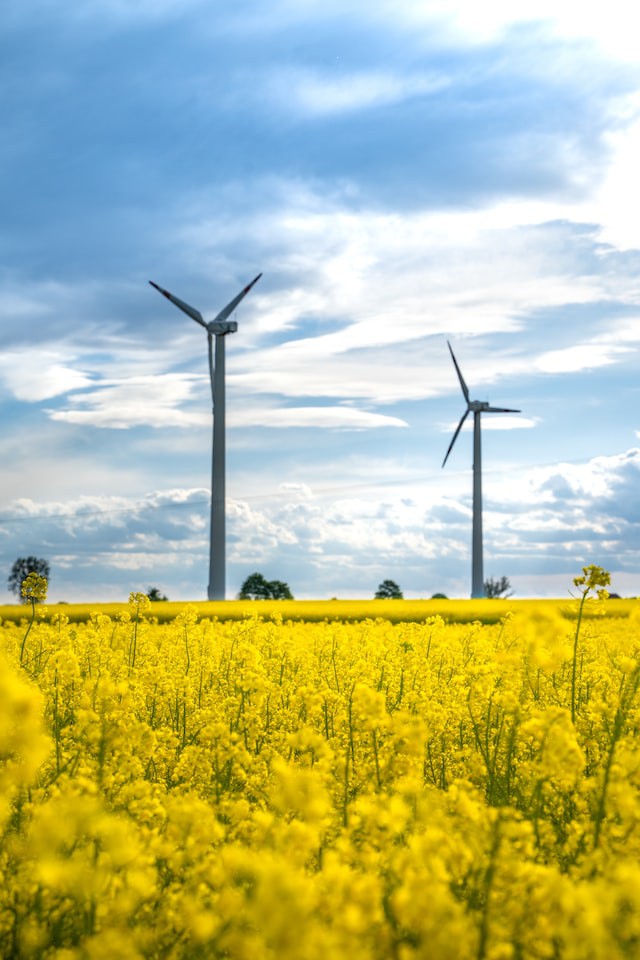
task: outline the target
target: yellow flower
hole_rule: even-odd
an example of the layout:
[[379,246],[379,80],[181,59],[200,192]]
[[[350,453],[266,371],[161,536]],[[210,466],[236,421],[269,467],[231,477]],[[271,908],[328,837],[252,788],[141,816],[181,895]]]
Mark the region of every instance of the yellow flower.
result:
[[21,595],[27,599],[34,603],[46,600],[48,583],[46,578],[40,575],[35,572],[31,572],[22,582],[21,589]]

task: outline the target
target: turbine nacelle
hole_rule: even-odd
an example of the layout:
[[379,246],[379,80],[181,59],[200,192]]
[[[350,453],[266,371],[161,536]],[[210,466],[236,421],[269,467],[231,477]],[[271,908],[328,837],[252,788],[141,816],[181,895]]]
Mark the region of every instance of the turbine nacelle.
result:
[[500,408],[492,406],[488,401],[470,401],[468,404],[468,410],[472,412],[510,413],[519,413],[522,411],[508,408]]
[[212,321],[206,324],[207,329],[210,334],[218,336],[222,336],[231,333],[237,332],[238,324],[236,321],[227,321],[223,322],[217,321]]

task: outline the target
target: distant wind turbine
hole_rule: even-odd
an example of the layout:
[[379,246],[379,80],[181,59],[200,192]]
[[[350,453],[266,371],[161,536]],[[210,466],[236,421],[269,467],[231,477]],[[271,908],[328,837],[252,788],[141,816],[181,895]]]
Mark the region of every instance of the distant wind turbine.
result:
[[[225,335],[237,332],[238,323],[227,319],[261,277],[261,272],[232,300],[221,310],[213,320],[207,323],[200,312],[150,280],[152,286],[181,310],[207,330],[209,366],[213,406],[213,431],[209,573],[208,600],[224,600],[226,593],[225,558],[225,399]],[[215,335],[215,365],[213,350],[213,339]]]
[[472,598],[480,598],[485,596],[483,566],[482,488],[481,445],[481,413],[518,413],[522,411],[505,408],[493,407],[487,402],[470,400],[469,392],[449,342],[447,342],[467,406],[450,443],[442,465],[444,467],[456,440],[469,413],[473,412],[474,417],[473,500],[472,543]]

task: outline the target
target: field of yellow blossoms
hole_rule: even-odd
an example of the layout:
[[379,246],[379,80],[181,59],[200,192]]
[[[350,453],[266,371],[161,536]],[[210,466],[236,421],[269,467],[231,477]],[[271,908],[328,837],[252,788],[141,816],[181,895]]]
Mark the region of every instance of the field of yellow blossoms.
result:
[[[553,958],[613,960],[640,956],[640,751],[639,747],[640,615],[601,617],[608,574],[591,566],[576,580],[573,618],[541,603],[491,623],[448,623],[438,615],[413,623],[383,619],[294,621],[251,604],[254,614],[234,621],[203,617],[189,604],[168,623],[153,622],[147,598],[137,593],[117,616],[98,611],[81,624],[27,605],[22,623],[5,620],[0,628],[0,950],[2,957],[71,960],[230,958],[234,960],[508,960]],[[26,589],[28,599],[43,599],[45,586],[37,577]]]

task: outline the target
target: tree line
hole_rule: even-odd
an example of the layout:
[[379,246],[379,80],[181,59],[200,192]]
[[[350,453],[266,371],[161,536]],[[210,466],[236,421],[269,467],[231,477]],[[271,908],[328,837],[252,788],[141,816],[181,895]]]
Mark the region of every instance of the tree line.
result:
[[[245,579],[238,594],[238,600],[294,600],[289,584],[280,580],[267,580],[260,572],[254,572]],[[28,602],[21,592],[23,583],[32,572],[49,580],[50,576],[50,565],[46,560],[33,556],[16,558],[8,578],[8,588],[23,602]],[[503,576],[499,578],[488,578],[484,584],[486,598],[506,598],[512,595],[511,584],[508,577]],[[374,599],[403,599],[404,595],[398,584],[393,579],[385,579],[379,585],[374,595]],[[147,592],[150,600],[157,601],[167,601],[168,597],[157,588],[150,586]],[[440,593],[432,594],[431,599],[447,599],[446,595]]]

